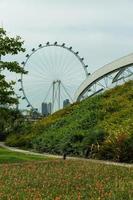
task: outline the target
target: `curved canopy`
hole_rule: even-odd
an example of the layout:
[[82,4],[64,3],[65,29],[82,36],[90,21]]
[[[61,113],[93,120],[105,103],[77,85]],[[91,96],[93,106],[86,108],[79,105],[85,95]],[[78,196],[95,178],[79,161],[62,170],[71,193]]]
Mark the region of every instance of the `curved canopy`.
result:
[[130,54],[126,56],[120,58],[110,63],[105,65],[99,69],[97,70],[86,79],[80,86],[77,90],[74,97],[74,101],[77,101],[79,98],[92,84],[101,79],[105,76],[112,73],[113,72],[118,71],[120,68],[120,70],[133,64],[133,53],[131,54]]

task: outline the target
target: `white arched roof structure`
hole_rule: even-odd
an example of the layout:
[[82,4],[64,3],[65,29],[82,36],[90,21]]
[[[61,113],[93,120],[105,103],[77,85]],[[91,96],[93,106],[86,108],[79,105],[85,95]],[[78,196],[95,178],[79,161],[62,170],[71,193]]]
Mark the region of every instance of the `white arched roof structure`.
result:
[[[87,89],[91,87],[92,83],[93,84],[97,81],[101,79],[107,75],[108,75],[116,71],[118,71],[118,73],[119,75],[122,69],[123,71],[123,69],[132,65],[133,65],[133,53],[131,54],[130,54],[126,56],[120,58],[110,63],[105,65],[99,69],[97,70],[89,76],[88,77],[80,86],[77,90],[75,94],[74,101],[74,102],[78,100],[79,100],[79,99]],[[116,75],[115,79],[117,77]]]

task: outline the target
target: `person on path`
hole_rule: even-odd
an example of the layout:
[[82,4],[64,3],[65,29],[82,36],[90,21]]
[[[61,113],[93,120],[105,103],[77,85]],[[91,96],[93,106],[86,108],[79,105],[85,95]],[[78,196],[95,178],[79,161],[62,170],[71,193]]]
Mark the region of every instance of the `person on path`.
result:
[[64,153],[63,156],[63,160],[66,160],[66,153]]

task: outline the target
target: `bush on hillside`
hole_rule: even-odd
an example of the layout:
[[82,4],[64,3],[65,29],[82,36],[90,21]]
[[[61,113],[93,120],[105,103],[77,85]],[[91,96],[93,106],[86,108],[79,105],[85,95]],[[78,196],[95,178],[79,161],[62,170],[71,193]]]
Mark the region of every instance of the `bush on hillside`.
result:
[[77,130],[72,130],[73,134],[70,132],[66,133],[62,139],[60,141],[60,148],[63,155],[64,153],[68,155],[76,155],[83,156],[83,145],[82,143],[85,136],[86,132]]
[[123,162],[133,162],[133,134],[131,135],[129,135],[124,133],[120,133],[117,135],[113,135],[108,138],[103,144],[100,149],[98,157],[101,159],[114,160],[112,161]]
[[100,129],[93,129],[95,130],[91,130],[86,136],[83,141],[83,147],[84,155],[86,158],[90,158],[95,157],[95,156],[99,151],[101,146],[107,135],[104,130]]
[[31,140],[33,139],[33,135],[25,134],[26,135],[22,134],[18,135],[20,134],[11,134],[9,138],[8,136],[5,142],[6,145],[17,147],[26,148],[32,148],[32,145]]

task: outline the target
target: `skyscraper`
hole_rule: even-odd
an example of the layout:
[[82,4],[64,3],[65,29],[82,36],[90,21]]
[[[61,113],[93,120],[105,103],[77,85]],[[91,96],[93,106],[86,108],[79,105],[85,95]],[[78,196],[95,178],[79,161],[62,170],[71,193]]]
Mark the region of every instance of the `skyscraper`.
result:
[[52,103],[51,102],[47,104],[47,108],[48,114],[51,114],[52,110]]
[[43,101],[42,106],[42,115],[47,116],[48,114],[48,112],[47,103],[44,103]]

